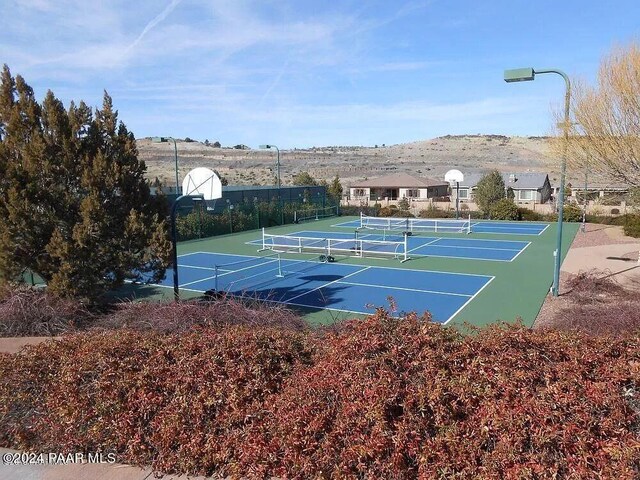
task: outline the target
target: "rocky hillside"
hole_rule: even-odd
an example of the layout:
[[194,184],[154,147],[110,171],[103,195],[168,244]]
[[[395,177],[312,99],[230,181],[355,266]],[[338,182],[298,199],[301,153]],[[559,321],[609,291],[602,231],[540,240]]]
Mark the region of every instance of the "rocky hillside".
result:
[[[388,146],[366,147],[331,147],[285,150],[281,151],[281,176],[283,184],[287,184],[297,172],[306,170],[315,178],[328,180],[338,174],[346,187],[352,181],[403,171],[425,177],[442,178],[447,169],[456,168],[464,172],[495,168],[502,171],[542,171],[550,173],[551,180],[557,176],[557,162],[549,155],[548,140],[544,137],[509,137],[498,135],[475,135],[453,136],[449,135],[428,140]],[[232,184],[263,184],[274,183],[276,152],[272,150],[217,148],[197,142],[177,141],[181,179],[191,167],[204,166],[217,170]],[[148,176],[152,179],[158,178],[170,186],[175,181],[173,143],[152,143],[150,139],[139,139],[138,144],[140,158],[146,161],[148,168]]]

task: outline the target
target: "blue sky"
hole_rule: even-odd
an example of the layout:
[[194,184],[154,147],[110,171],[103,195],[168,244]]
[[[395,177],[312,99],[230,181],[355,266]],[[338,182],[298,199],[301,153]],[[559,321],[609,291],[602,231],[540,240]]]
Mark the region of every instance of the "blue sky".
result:
[[22,74],[41,99],[49,88],[66,103],[82,99],[92,105],[100,105],[103,89],[110,93],[122,119],[137,137],[160,135],[218,141],[224,145],[272,143],[284,148],[332,145],[358,145],[391,144],[422,140],[445,134],[488,133],[515,135],[545,135],[552,130],[551,109],[561,104],[564,86],[560,77],[544,75],[529,83],[507,84],[502,81],[503,69],[523,66],[563,68],[572,78],[593,81],[601,58],[614,46],[639,40],[640,8],[637,0],[604,1],[498,0],[365,1],[245,0],[109,0],[0,0],[0,63],[7,63],[14,74]]

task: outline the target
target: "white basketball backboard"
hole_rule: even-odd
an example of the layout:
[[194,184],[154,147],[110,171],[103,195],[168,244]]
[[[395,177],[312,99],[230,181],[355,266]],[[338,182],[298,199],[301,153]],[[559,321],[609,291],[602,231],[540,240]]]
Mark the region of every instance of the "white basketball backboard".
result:
[[222,184],[217,174],[211,170],[205,167],[197,167],[189,172],[184,178],[182,186],[182,194],[188,196],[202,196],[205,201],[220,199],[222,196]]
[[444,180],[449,183],[452,184],[458,183],[463,181],[464,177],[462,173],[458,170],[454,169],[447,171],[444,177]]

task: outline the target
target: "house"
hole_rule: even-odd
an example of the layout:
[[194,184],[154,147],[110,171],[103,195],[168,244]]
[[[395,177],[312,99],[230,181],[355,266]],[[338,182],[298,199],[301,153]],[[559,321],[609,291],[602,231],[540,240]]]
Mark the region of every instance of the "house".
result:
[[[547,174],[543,173],[524,172],[522,173],[502,173],[502,175],[507,191],[512,190],[514,195],[514,201],[517,203],[526,203],[543,204],[548,202],[551,198],[552,194],[552,188]],[[483,173],[470,173],[464,175],[464,180],[460,183],[459,190],[459,197],[461,202],[474,202],[474,191],[477,185],[484,175]],[[455,201],[456,189],[452,188],[452,201]]]
[[449,184],[441,180],[437,180],[415,176],[405,173],[394,174],[372,179],[355,182],[351,185],[349,191],[351,200],[360,201],[365,201],[398,200],[403,198],[419,201],[448,195]]

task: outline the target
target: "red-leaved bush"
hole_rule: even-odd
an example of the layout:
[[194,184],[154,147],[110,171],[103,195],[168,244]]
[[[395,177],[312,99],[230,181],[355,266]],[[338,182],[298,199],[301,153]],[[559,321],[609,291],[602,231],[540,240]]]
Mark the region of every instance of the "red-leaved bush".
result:
[[195,329],[177,335],[124,330],[71,336],[58,342],[31,347],[18,354],[0,356],[0,445],[8,447],[49,451],[115,451],[122,462],[153,465],[158,471],[254,478],[541,478],[638,478],[640,474],[640,343],[634,335],[615,340],[568,332],[530,330],[518,325],[496,325],[465,336],[412,315],[397,320],[382,312],[323,331],[303,331],[265,326],[233,326]]

